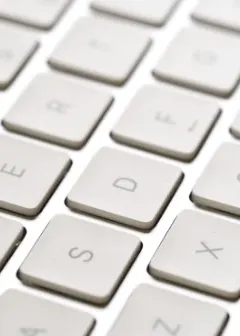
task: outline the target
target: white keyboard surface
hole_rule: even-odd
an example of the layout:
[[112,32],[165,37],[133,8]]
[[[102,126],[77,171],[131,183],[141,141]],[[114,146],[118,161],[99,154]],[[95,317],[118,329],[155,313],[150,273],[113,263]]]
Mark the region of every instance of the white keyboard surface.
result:
[[240,1],[229,0],[0,0],[0,218],[0,336],[240,336],[240,275],[238,263],[240,259],[240,85]]

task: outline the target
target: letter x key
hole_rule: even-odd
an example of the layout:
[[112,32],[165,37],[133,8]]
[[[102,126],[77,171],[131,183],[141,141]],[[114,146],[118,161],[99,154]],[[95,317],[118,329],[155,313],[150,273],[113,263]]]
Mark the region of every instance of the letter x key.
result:
[[[186,210],[179,214],[171,228],[152,259],[148,268],[151,275],[160,280],[164,280],[195,289],[230,300],[237,299],[240,297],[240,268],[233,266],[239,264],[240,260],[240,226],[233,222],[208,213],[201,212],[198,210]],[[157,316],[166,319],[170,324],[170,328],[174,331],[176,327],[174,323],[180,323],[185,326],[184,320],[174,319],[169,321],[167,315],[162,315],[158,312]],[[182,331],[179,336],[183,334],[188,334]],[[196,334],[192,331],[191,336]],[[201,336],[206,334],[199,333]]]
[[201,245],[205,248],[202,250],[197,250],[196,253],[204,253],[206,252],[212,255],[215,259],[219,259],[216,253],[217,252],[223,251],[225,249],[221,248],[209,248],[205,242],[201,241]]

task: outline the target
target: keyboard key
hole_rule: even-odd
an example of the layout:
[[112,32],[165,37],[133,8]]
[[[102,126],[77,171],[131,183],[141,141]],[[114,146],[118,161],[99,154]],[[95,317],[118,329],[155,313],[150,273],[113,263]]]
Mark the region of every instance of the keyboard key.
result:
[[236,215],[240,215],[240,203],[239,205],[240,191],[239,187],[240,181],[240,146],[229,143],[224,143],[218,150],[197,182],[192,193],[192,198],[193,202],[201,206],[210,208]]
[[66,154],[52,150],[29,143],[24,142],[20,140],[1,135],[0,140],[0,208],[18,213],[23,215],[34,216],[40,212],[51,195],[59,183],[66,173],[70,166],[70,160]]
[[154,277],[197,289],[215,295],[228,299],[238,299],[240,295],[240,272],[237,266],[240,260],[240,248],[239,244],[240,236],[240,226],[229,221],[220,219],[216,217],[192,211],[185,211],[179,215],[150,263],[149,270]]
[[130,105],[117,124],[112,133],[113,138],[117,141],[128,145],[137,147],[154,152],[158,154],[162,154],[182,160],[189,161],[194,158],[213,126],[220,112],[219,108],[215,102],[204,98],[199,98],[190,94],[165,87],[145,86],[136,94]]
[[78,75],[85,76],[112,84],[119,85],[124,84],[145,53],[150,43],[150,39],[142,29],[125,23],[99,18],[87,17],[80,19],[69,32],[65,38],[55,50],[50,58],[49,63],[52,67]]
[[69,4],[70,4],[71,0],[26,0],[22,1],[10,0],[0,0],[0,17],[6,19],[25,24],[39,28],[46,29],[50,29],[55,24]]
[[240,112],[239,112],[236,117],[234,121],[231,126],[230,130],[233,135],[237,138],[239,139],[240,137]]
[[240,32],[240,24],[239,20],[240,12],[240,6],[238,0],[220,0],[222,1],[214,0],[200,0],[193,13],[193,18],[201,22],[227,29],[234,30]]
[[20,28],[4,22],[0,23],[0,36],[1,40],[0,55],[0,89],[6,89],[27,62],[37,48],[38,44],[32,34]]
[[6,219],[5,219],[1,217],[0,220],[0,270],[2,269],[5,264],[11,256],[17,247],[20,242],[23,238],[25,232],[24,231],[23,227],[17,222],[12,220]]
[[140,285],[132,294],[110,333],[107,336],[137,335],[140,336],[150,336],[154,335],[169,336],[171,335],[176,336],[215,336],[220,335],[227,321],[227,313],[221,308],[217,306],[199,301],[177,294],[147,285]]
[[225,97],[229,96],[234,90],[238,83],[240,75],[240,39],[235,36],[215,30],[210,30],[206,28],[193,26],[193,27],[183,29],[172,42],[154,70],[154,74],[157,78],[205,92]]
[[91,8],[110,14],[137,21],[145,23],[151,25],[156,26],[160,26],[164,24],[168,20],[170,15],[173,11],[180,0],[164,0],[160,2],[156,2],[155,0],[146,0],[140,1],[132,0],[128,1],[116,0],[93,0],[91,4]]
[[67,198],[67,205],[74,210],[85,212],[140,229],[147,230],[151,229],[157,222],[162,213],[181,182],[182,176],[182,172],[174,166],[109,148],[103,148],[92,160],[75,185]]
[[94,319],[87,313],[73,309],[42,299],[24,293],[16,290],[11,290],[4,293],[0,298],[0,309],[1,313],[0,318],[0,334],[7,336],[19,335],[20,336],[38,336],[42,335],[61,336],[88,336],[94,324]]
[[[97,304],[103,304],[107,303],[115,292],[119,284],[129,269],[140,250],[141,246],[139,239],[131,235],[88,222],[62,215],[58,215],[52,220],[30,253],[20,269],[20,277],[25,284],[36,285],[42,287]],[[100,275],[101,281],[98,281]],[[55,239],[56,235],[59,239]]]
[[112,97],[104,91],[93,88],[82,83],[82,82],[69,79],[62,76],[45,74],[36,77],[4,119],[3,123],[6,128],[12,131],[21,133],[72,148],[79,148],[84,145],[112,101]]

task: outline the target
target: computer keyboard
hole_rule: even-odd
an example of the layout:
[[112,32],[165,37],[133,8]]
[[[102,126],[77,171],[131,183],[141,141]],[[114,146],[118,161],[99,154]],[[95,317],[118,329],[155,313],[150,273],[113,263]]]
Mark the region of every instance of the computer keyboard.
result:
[[240,142],[239,82],[240,70],[239,0],[14,0],[0,0],[0,111],[1,115],[0,158],[0,336],[240,336],[240,273],[238,269],[240,250]]

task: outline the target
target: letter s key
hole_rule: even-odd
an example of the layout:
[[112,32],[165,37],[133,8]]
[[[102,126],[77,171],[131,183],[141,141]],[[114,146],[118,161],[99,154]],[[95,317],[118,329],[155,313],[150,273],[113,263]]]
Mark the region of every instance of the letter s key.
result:
[[75,247],[71,249],[70,250],[68,254],[69,254],[70,258],[75,259],[80,259],[84,262],[86,263],[90,262],[93,258],[94,255],[92,251],[86,250],[80,251],[78,247]]

